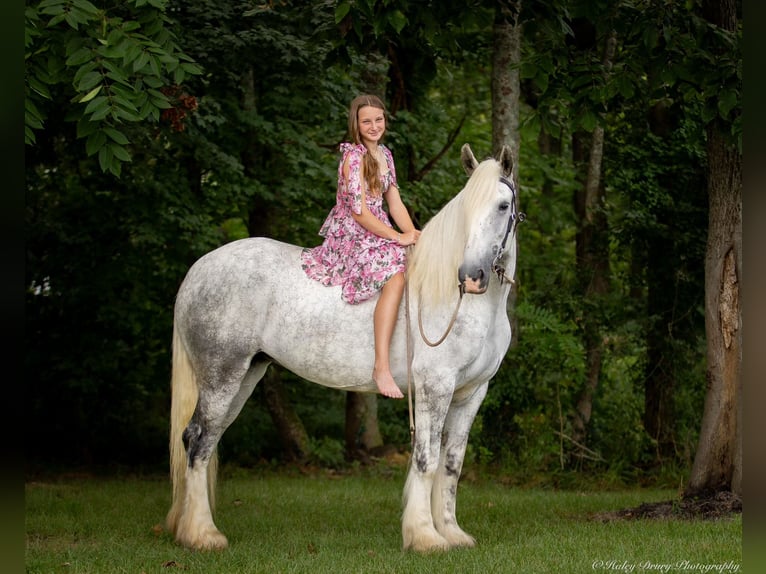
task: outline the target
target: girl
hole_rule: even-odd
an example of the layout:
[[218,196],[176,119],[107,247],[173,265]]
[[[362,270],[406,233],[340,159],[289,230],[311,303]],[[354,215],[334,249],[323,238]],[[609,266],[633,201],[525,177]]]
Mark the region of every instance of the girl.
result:
[[[374,314],[375,357],[372,378],[381,394],[393,398],[404,397],[391,374],[389,362],[389,348],[403,292],[406,255],[405,247],[414,244],[420,235],[401,200],[391,151],[380,143],[386,129],[385,106],[375,95],[360,95],[352,101],[349,110],[348,131],[351,141],[340,144],[342,156],[339,164],[336,202],[319,231],[319,235],[325,238],[321,245],[303,250],[302,266],[308,276],[326,285],[342,285],[342,298],[352,305],[366,300],[381,290]],[[393,229],[388,212],[401,231]],[[383,198],[387,204],[388,214],[383,206]]]

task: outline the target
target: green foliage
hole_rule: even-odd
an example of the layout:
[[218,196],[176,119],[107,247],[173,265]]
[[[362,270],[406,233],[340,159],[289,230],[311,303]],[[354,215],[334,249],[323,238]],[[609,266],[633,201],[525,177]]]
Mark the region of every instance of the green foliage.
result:
[[202,69],[179,49],[165,13],[166,0],[135,0],[100,9],[87,0],[44,0],[27,6],[25,14],[25,87],[26,99],[25,140],[28,145],[36,143],[35,133],[44,127],[47,109],[66,114],[66,119],[77,123],[77,137],[84,138],[87,156],[97,155],[101,170],[120,176],[123,163],[131,160],[130,143],[124,124],[147,121],[159,122],[161,111],[171,109],[176,105],[169,95],[171,87],[183,84],[187,76],[200,74]]
[[[158,462],[166,460],[169,348],[174,294],[191,262],[220,244],[249,235],[266,235],[306,246],[320,242],[316,233],[335,199],[338,146],[345,136],[347,103],[363,88],[399,95],[385,143],[393,149],[402,194],[420,227],[462,188],[465,179],[458,148],[469,142],[478,158],[490,155],[492,123],[489,65],[495,4],[486,2],[320,2],[307,11],[304,2],[133,1],[122,3],[52,0],[28,3],[26,14],[26,349],[25,353],[27,442],[31,458],[83,461]],[[692,458],[705,388],[702,274],[706,232],[705,129],[709,121],[725,122],[737,138],[741,113],[741,37],[710,28],[694,3],[646,2],[523,2],[522,115],[519,178],[521,207],[529,218],[519,229],[514,345],[502,364],[472,430],[467,464],[496,465],[531,481],[545,472],[559,480],[572,470],[599,471],[612,485],[637,478],[657,460],[657,445],[643,429],[645,382],[651,374],[650,341],[657,346],[676,381],[673,424],[676,453],[653,473],[671,481]],[[606,130],[603,172],[607,201],[600,208],[609,220],[610,294],[595,303],[583,297],[575,250],[578,229],[572,199],[582,183],[572,159],[571,134],[600,125]],[[343,427],[343,395],[285,376],[291,400],[309,432],[316,463],[336,466]],[[279,440],[257,392],[221,442],[223,460],[252,466],[281,457]],[[587,442],[592,459],[577,459],[570,438],[572,414],[586,374],[582,319],[598,313],[604,356]],[[409,446],[406,403],[382,401],[378,412],[385,442],[404,448]],[[583,17],[595,25],[592,46],[578,48],[573,38]],[[603,40],[616,29],[617,53],[610,71],[603,66]],[[672,121],[658,131],[655,114],[665,111]]]
[[340,468],[346,465],[345,454],[345,447],[341,441],[330,437],[325,436],[320,438],[309,437],[309,458],[308,462],[326,468]]
[[564,322],[553,312],[522,300],[513,311],[521,330],[515,335],[516,342],[505,359],[504,366],[491,383],[489,392],[482,407],[482,423],[485,433],[481,438],[482,445],[497,455],[496,460],[524,469],[540,471],[553,470],[561,465],[560,434],[569,431],[565,418],[572,401],[572,396],[584,377],[584,352],[574,322]]

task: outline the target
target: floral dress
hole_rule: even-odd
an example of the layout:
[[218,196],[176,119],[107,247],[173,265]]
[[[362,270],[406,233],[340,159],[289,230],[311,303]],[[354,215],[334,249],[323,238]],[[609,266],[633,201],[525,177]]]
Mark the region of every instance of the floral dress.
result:
[[[342,285],[342,300],[354,304],[369,299],[394,275],[405,270],[406,258],[405,248],[396,241],[381,237],[367,230],[354,220],[351,213],[361,214],[362,189],[361,166],[363,155],[367,153],[367,148],[361,144],[342,143],[340,147],[342,158],[339,165],[336,203],[318,232],[324,239],[322,245],[302,250],[302,267],[308,276],[326,285]],[[375,197],[365,192],[366,205],[370,212],[388,226],[392,227],[389,217],[383,206],[383,195]],[[381,175],[382,190],[387,190],[391,184],[397,185],[393,157],[389,149],[380,144],[388,166],[388,173]],[[347,181],[344,176],[342,167],[348,157],[349,174]]]

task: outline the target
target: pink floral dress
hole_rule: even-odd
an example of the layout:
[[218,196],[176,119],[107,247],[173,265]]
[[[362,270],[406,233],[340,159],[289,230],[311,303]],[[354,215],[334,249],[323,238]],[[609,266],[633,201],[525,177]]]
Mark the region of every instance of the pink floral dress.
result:
[[[302,267],[308,276],[326,285],[342,285],[342,299],[353,304],[369,299],[394,275],[405,270],[406,260],[406,250],[395,241],[381,237],[367,230],[354,220],[351,213],[361,214],[362,187],[361,168],[362,158],[368,149],[362,144],[341,143],[342,158],[339,165],[336,203],[318,232],[325,239],[321,245],[304,249],[301,255]],[[367,208],[386,225],[392,227],[388,214],[384,209],[382,195],[375,197],[365,192]],[[382,189],[386,191],[391,184],[397,185],[393,157],[389,149],[380,144],[390,171],[381,176]],[[349,169],[348,181],[343,175],[343,167],[347,157]]]

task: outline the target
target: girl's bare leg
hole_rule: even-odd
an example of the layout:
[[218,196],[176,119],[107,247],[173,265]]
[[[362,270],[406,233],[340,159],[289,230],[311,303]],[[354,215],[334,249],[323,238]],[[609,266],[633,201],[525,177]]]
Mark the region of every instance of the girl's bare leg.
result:
[[391,373],[389,361],[389,348],[398,315],[398,311],[404,288],[404,273],[397,273],[384,286],[374,312],[375,362],[372,377],[382,395],[392,398],[403,398],[403,394],[397,385]]

